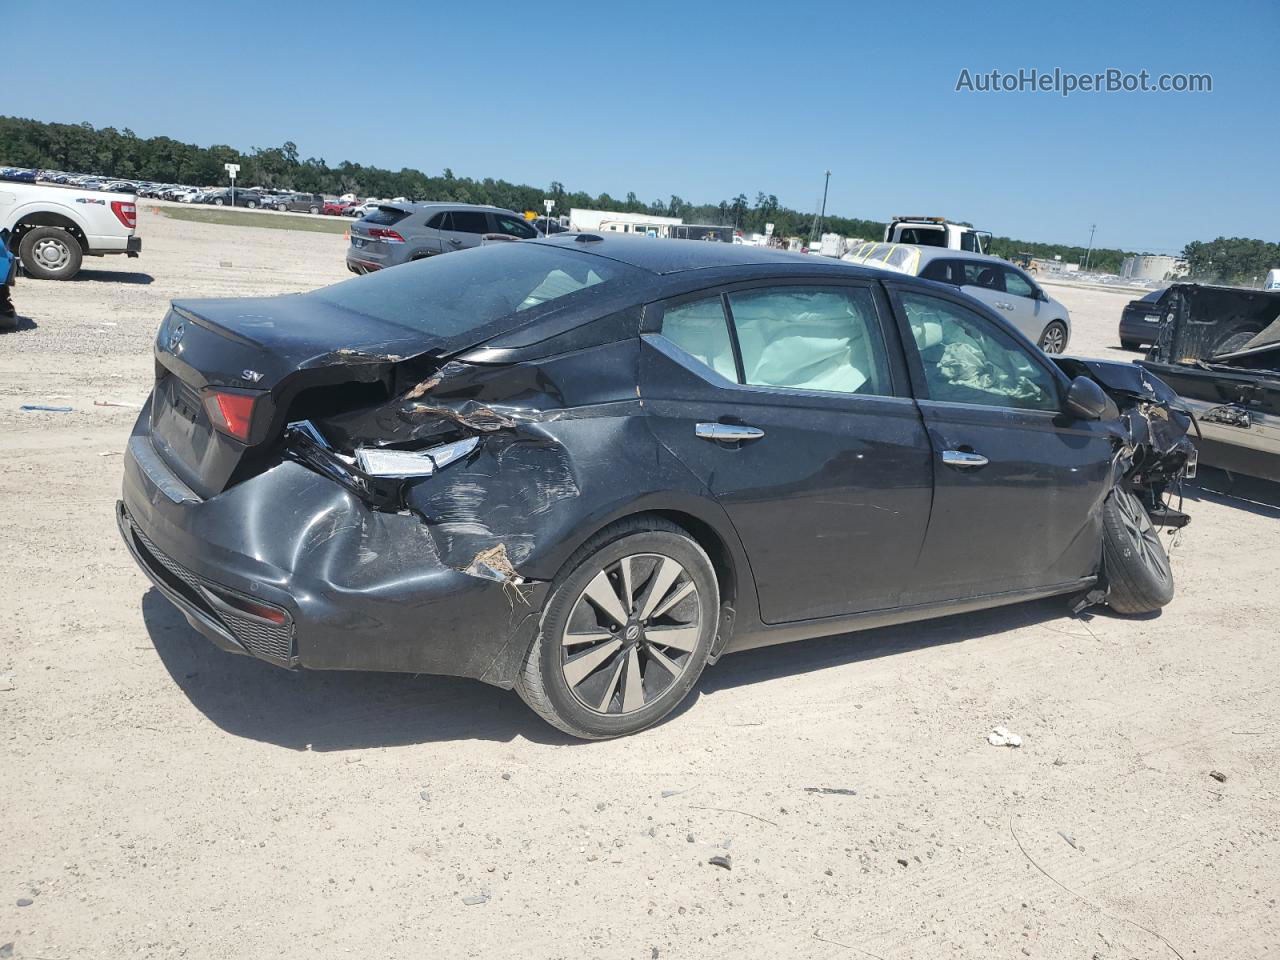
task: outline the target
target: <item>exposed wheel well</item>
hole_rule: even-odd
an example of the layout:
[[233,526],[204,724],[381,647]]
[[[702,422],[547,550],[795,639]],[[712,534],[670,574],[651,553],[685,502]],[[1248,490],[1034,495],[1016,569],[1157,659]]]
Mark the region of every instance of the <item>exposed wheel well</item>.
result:
[[10,242],[11,249],[16,250],[22,238],[30,229],[41,226],[59,227],[65,230],[73,236],[79,244],[84,254],[89,252],[86,238],[79,226],[72,220],[66,216],[51,212],[42,211],[25,215],[14,226]]
[[712,563],[717,579],[722,603],[735,604],[738,596],[738,575],[732,555],[727,545],[717,531],[707,523],[689,514],[672,510],[650,511],[685,529],[706,552]]

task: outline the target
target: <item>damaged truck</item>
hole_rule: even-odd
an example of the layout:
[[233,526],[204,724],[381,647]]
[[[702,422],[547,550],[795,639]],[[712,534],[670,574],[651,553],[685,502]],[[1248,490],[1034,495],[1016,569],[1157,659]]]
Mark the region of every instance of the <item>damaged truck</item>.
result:
[[198,631],[222,648],[286,668],[385,670],[460,675],[517,691],[542,718],[580,738],[604,738],[636,732],[660,720],[688,695],[703,669],[727,652],[1059,595],[1076,607],[1104,601],[1121,614],[1156,611],[1173,597],[1173,576],[1157,527],[1187,520],[1165,502],[1194,462],[1187,412],[1161,380],[1135,366],[1047,356],[983,304],[946,285],[766,249],[565,233],[433,258],[306,293],[269,298],[174,301],[155,339],[155,386],[128,443],[118,526],[137,564]]
[[1150,352],[1140,365],[1172,386],[1195,415],[1201,435],[1196,445],[1205,464],[1272,482],[1280,482],[1280,291],[1181,283],[1170,286],[1158,299],[1163,319]]

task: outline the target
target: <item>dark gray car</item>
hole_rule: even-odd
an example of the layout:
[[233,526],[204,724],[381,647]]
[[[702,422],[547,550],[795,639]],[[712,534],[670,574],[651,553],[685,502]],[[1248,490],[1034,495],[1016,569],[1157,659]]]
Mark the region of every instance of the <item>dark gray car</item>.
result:
[[361,274],[436,255],[481,245],[485,238],[533,239],[539,234],[523,217],[508,209],[478,205],[437,203],[419,204],[381,204],[351,226],[347,265],[352,272]]

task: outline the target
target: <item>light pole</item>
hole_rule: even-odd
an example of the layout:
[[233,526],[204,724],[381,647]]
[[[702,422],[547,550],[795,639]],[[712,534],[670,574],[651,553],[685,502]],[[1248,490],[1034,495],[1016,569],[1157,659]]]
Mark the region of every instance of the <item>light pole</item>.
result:
[[828,168],[825,172],[824,188],[820,211],[815,217],[814,223],[811,232],[811,247],[815,240],[819,240],[825,219],[825,208],[827,200],[829,183],[831,172]]
[[1096,230],[1096,224],[1091,224],[1091,229],[1090,238],[1086,254],[1086,258],[1084,266],[1084,272],[1087,273],[1088,271],[1094,234]]

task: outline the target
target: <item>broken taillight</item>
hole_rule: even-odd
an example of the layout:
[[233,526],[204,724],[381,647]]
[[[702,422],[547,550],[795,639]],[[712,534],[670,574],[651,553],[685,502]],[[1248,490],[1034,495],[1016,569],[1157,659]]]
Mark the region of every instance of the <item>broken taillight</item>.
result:
[[136,206],[134,202],[118,201],[111,201],[111,210],[120,222],[128,229],[132,229],[136,228]]
[[370,238],[388,243],[404,243],[405,239],[397,232],[390,229],[374,227],[369,227],[368,231]]
[[225,391],[214,389],[206,392],[204,403],[207,411],[216,429],[246,443],[249,441],[255,404],[260,394]]

